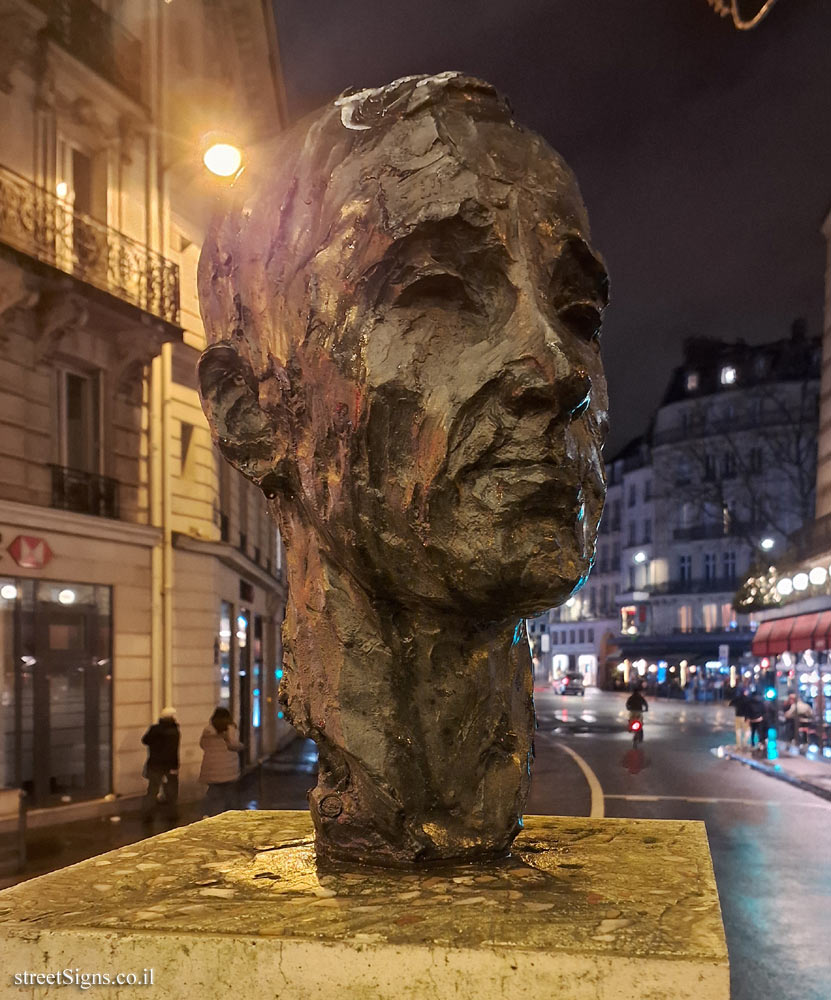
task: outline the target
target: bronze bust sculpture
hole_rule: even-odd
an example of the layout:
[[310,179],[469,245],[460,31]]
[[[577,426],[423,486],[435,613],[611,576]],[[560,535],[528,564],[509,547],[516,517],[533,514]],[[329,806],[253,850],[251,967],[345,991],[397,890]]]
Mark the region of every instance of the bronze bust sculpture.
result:
[[562,160],[540,137],[516,125],[505,101],[487,83],[455,73],[401,79],[383,88],[344,95],[284,135],[266,181],[212,227],[202,252],[198,285],[209,345],[199,362],[202,403],[223,455],[264,490],[285,541],[289,593],[284,632],[285,672],[281,694],[290,720],[320,747],[319,781],[310,798],[318,855],[381,865],[504,854],[518,830],[529,783],[534,715],[530,655],[521,616],[561,603],[583,583],[591,567],[605,487],[601,455],[608,403],[597,338],[609,280],[590,243],[586,215],[574,178]]

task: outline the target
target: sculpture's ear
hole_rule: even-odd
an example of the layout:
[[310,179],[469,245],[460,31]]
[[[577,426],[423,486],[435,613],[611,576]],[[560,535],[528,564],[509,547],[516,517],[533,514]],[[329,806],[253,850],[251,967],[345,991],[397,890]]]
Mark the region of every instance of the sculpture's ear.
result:
[[[224,458],[261,488],[270,500],[277,495],[286,476],[286,458],[289,452],[289,429],[285,420],[280,418],[280,405],[266,412],[261,405],[259,382],[248,361],[230,344],[221,342],[208,347],[202,354],[198,364],[199,391],[202,405],[215,439]],[[281,386],[289,386],[284,372],[274,372],[268,376]],[[274,397],[272,386],[268,396]]]

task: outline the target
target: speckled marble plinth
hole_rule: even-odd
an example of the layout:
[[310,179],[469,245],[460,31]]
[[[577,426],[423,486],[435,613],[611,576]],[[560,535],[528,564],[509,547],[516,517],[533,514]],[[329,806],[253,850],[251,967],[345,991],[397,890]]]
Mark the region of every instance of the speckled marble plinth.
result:
[[729,1000],[727,954],[704,824],[695,822],[529,817],[510,857],[501,862],[406,871],[316,866],[310,819],[306,812],[234,812],[178,829],[0,892],[0,945],[4,996],[66,997],[65,986],[12,986],[14,973],[68,970],[115,975],[153,969],[152,987],[108,987],[107,998],[200,998],[229,995],[286,1000],[313,1000],[335,996],[344,1000],[467,1000],[559,998],[565,1000]]

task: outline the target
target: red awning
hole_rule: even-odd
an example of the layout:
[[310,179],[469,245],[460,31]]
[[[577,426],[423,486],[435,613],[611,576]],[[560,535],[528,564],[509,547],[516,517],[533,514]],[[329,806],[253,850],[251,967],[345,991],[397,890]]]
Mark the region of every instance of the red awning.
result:
[[788,642],[793,625],[796,619],[794,616],[766,621],[760,624],[752,643],[752,653],[756,656],[763,657],[777,656],[789,649]]
[[767,655],[772,656],[777,656],[789,649],[789,640],[792,628],[796,620],[795,616],[786,618],[776,619],[771,622],[772,626],[767,645],[768,649]]
[[752,642],[752,652],[755,657],[777,656],[786,651],[797,653],[810,649],[823,650],[831,648],[831,611],[819,612],[770,620],[760,623]]
[[824,611],[820,613],[818,622],[814,632],[814,644],[813,648],[819,651],[831,648],[831,611]]
[[773,621],[768,620],[760,623],[753,637],[751,649],[754,656],[759,657],[765,657],[769,655],[768,644],[768,640],[772,631]]
[[793,625],[789,635],[787,649],[792,652],[797,653],[814,648],[814,636],[820,614],[816,613],[809,613],[798,616],[793,619]]

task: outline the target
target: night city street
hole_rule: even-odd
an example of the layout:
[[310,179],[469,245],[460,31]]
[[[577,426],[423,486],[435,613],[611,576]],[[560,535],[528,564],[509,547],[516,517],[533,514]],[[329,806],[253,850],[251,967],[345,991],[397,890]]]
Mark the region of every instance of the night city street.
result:
[[528,812],[589,815],[592,807],[591,787],[574,759],[564,749],[574,750],[591,769],[602,787],[604,814],[609,817],[642,817],[701,820],[706,823],[730,953],[732,1000],[827,1000],[831,993],[828,942],[831,931],[831,802],[711,753],[710,749],[733,741],[733,712],[728,706],[649,699],[641,762],[636,758],[626,726],[625,695],[588,689],[585,697],[563,697],[539,690],[535,694],[539,723],[537,753]]
[[0,948],[0,996],[51,997],[66,968],[118,1000],[196,1000],[232,991],[257,1000],[831,1000],[831,0],[418,0],[0,0]]
[[[534,694],[539,724],[528,814],[700,820],[706,823],[730,953],[732,1000],[829,1000],[831,976],[826,956],[831,917],[827,901],[831,892],[831,802],[711,752],[732,742],[734,712],[725,705],[650,698],[642,752],[633,750],[626,726],[625,695],[589,688],[584,697],[563,697],[539,688]],[[117,824],[102,820],[69,824],[60,831],[32,833],[27,878],[130,843],[166,829],[163,823],[145,829],[134,812]],[[247,808],[304,809],[306,791],[315,784],[313,744],[299,741],[276,757],[272,766],[246,780],[241,804]],[[201,803],[183,803],[181,822],[199,819]],[[573,754],[592,772],[588,778]]]

